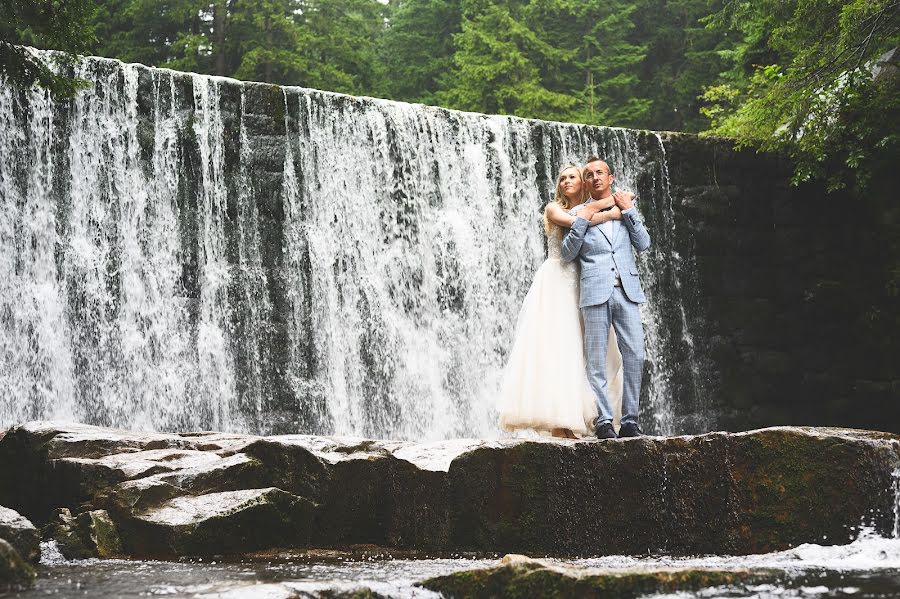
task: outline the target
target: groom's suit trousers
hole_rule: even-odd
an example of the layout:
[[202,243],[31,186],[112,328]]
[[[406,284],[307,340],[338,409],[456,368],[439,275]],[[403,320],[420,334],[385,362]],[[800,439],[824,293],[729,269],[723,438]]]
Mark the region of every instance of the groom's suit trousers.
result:
[[644,354],[644,336],[638,304],[628,299],[621,287],[614,287],[609,300],[602,304],[585,306],[581,309],[584,322],[585,352],[588,357],[587,366],[589,382],[598,399],[598,423],[612,421],[613,416],[608,397],[608,384],[606,371],[608,334],[610,324],[614,327],[623,361],[624,386],[622,400],[622,415],[621,422],[638,422],[639,401]]

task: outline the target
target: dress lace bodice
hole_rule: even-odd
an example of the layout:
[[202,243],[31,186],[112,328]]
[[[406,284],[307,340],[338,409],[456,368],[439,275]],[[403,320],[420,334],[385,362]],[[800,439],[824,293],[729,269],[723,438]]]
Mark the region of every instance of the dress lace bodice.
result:
[[548,238],[548,259],[561,259],[561,238],[556,230],[552,230]]
[[554,230],[548,238],[548,262],[554,262],[554,268],[559,269],[561,280],[573,287],[577,295],[579,282],[578,273],[578,261],[566,262],[562,260],[561,251],[561,238]]

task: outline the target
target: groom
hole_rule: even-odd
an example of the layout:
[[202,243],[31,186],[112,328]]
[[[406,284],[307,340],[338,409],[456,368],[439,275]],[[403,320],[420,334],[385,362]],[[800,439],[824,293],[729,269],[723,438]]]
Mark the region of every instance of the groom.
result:
[[581,266],[580,301],[585,330],[584,342],[589,382],[598,400],[598,417],[595,432],[599,439],[617,438],[612,422],[613,417],[607,391],[608,385],[606,368],[609,327],[614,327],[623,361],[624,382],[621,425],[618,437],[635,437],[643,434],[637,423],[644,351],[644,338],[638,305],[647,301],[641,287],[632,247],[638,251],[646,250],[652,242],[633,204],[634,194],[623,192],[613,193],[611,188],[614,178],[609,165],[601,159],[591,156],[583,169],[583,179],[591,197],[590,202],[602,202],[610,207],[614,204],[622,211],[622,218],[591,227],[589,221],[577,216],[562,242],[562,256],[567,262],[579,258]]

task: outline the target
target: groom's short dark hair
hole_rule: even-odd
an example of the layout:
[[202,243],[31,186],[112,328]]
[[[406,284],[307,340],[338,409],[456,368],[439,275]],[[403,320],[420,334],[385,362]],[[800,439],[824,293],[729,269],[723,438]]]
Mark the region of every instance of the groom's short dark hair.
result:
[[608,174],[613,175],[613,168],[611,164],[604,160],[594,155],[590,155],[586,160],[584,164],[586,165],[592,162],[598,161],[602,161],[607,165],[608,169]]

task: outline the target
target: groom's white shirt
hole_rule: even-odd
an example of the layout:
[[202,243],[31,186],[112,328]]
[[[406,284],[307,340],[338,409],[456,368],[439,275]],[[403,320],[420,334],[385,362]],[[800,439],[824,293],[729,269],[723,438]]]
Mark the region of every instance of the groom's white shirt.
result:
[[615,239],[615,234],[617,231],[613,224],[618,222],[615,220],[609,220],[599,225],[604,233],[611,243],[614,243]]

